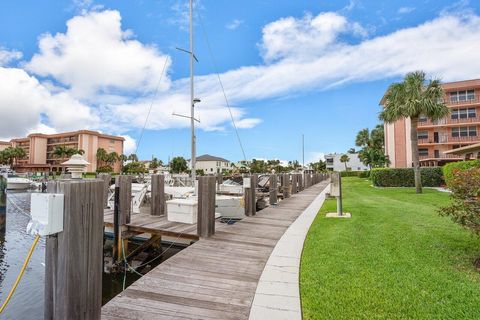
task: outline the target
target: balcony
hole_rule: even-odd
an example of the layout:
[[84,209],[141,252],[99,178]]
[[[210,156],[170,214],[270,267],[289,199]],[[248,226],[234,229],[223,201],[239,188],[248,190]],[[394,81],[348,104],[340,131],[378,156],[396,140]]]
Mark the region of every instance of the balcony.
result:
[[462,160],[462,158],[461,157],[457,155],[447,154],[441,154],[437,157],[428,155],[420,156],[419,157],[420,160],[440,160],[444,159],[457,160]]
[[459,100],[453,101],[450,99],[445,99],[443,100],[447,106],[456,106],[454,107],[462,106],[466,106],[480,103],[479,97],[475,96],[472,98],[470,98],[466,100]]
[[480,117],[479,116],[471,118],[451,119],[451,117],[439,119],[439,120],[432,121],[428,119],[427,121],[423,121],[418,123],[418,127],[438,126],[453,125],[467,124],[476,123],[480,123]]
[[430,144],[449,143],[471,143],[480,142],[480,137],[478,136],[455,137],[454,137],[447,135],[440,135],[436,140],[432,138],[424,139],[418,139],[418,144]]

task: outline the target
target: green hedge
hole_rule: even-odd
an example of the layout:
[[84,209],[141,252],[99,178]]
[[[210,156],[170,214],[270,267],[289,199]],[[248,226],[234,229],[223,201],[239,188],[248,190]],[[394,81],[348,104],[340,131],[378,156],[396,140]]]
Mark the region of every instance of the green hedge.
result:
[[450,186],[450,184],[454,176],[454,172],[458,170],[460,171],[464,171],[470,168],[476,167],[480,167],[480,160],[471,160],[469,161],[464,161],[454,162],[447,164],[443,167],[443,172],[445,180],[447,186]]
[[355,177],[368,178],[369,176],[369,171],[341,171],[341,177]]
[[[377,168],[371,170],[370,178],[375,186],[384,187],[414,187],[414,175],[413,168]],[[422,186],[429,187],[439,187],[444,185],[443,173],[441,167],[426,167],[420,169],[421,173]]]

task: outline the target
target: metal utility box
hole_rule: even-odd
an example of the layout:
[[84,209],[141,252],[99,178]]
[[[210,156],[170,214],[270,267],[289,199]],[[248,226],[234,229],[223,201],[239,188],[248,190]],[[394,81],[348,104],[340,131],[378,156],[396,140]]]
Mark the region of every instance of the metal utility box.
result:
[[331,184],[330,195],[336,197],[340,197],[341,195],[341,176],[340,172],[332,172],[331,175]]
[[34,226],[35,232],[42,236],[55,234],[63,231],[64,198],[63,194],[33,193],[31,194],[31,215],[32,219],[31,224]]

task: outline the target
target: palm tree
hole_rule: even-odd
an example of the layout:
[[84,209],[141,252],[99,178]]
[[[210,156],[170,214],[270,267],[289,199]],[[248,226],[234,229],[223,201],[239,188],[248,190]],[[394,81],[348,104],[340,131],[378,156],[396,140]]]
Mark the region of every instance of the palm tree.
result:
[[347,170],[347,162],[351,159],[347,156],[349,155],[343,154],[340,158],[340,162],[344,163],[345,167],[346,172]]
[[138,162],[138,158],[136,154],[134,153],[133,153],[128,156],[128,160],[131,160],[133,162]]
[[97,161],[100,163],[103,162],[105,162],[107,157],[107,153],[105,149],[103,148],[98,148],[96,154]]
[[426,74],[422,70],[406,74],[403,82],[391,84],[384,97],[385,102],[383,111],[380,114],[379,118],[387,123],[393,123],[398,120],[404,118],[410,118],[411,122],[411,129],[410,133],[411,137],[412,156],[414,171],[416,193],[422,193],[422,189],[419,162],[417,129],[419,117],[422,115],[432,120],[438,120],[448,115],[450,111],[443,101],[444,92],[438,79],[426,81]]
[[64,159],[68,154],[68,148],[64,145],[60,146],[56,146],[53,152],[53,156],[60,159]]

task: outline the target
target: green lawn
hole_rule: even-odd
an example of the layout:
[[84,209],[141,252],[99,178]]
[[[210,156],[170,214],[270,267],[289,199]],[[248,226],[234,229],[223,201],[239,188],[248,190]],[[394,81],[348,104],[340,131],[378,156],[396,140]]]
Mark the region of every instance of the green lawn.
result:
[[344,202],[344,211],[353,213],[350,220],[324,219],[324,212],[335,211],[335,200],[327,200],[309,231],[302,256],[300,286],[304,319],[480,319],[480,273],[473,267],[473,261],[480,256],[480,241],[447,218],[440,217],[436,211],[438,207],[450,201],[448,194],[426,189],[422,195],[415,194],[413,188],[378,189],[371,187],[368,180],[353,177],[343,178]]

